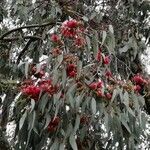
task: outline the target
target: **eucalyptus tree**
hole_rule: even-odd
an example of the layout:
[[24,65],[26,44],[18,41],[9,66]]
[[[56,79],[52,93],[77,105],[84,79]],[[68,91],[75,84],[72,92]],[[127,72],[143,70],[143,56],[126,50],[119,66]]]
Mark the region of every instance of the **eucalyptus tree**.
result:
[[[15,0],[7,1],[1,0],[0,5],[0,81],[1,103],[1,112],[0,149],[30,149],[34,150],[49,149],[71,149],[75,150],[94,149],[140,149],[142,145],[149,149],[149,127],[150,101],[150,80],[141,62],[141,56],[149,45],[150,33],[149,29],[150,9],[150,4],[148,0],[78,0]],[[10,138],[7,134],[8,125],[13,122],[13,134]]]

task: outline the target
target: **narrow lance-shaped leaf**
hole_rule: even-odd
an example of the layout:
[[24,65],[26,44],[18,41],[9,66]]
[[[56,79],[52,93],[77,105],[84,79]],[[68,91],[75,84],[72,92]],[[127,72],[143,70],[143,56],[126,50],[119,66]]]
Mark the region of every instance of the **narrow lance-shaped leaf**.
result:
[[101,46],[104,44],[107,34],[106,30],[105,32],[104,30],[102,33],[102,41]]
[[19,122],[19,129],[20,131],[23,126],[25,120],[27,116],[27,111],[25,111],[21,118]]
[[93,97],[91,101],[91,109],[93,114],[96,114],[96,101]]
[[71,146],[73,150],[78,150],[76,141],[75,136],[76,135],[71,134],[70,138],[69,136],[69,141]]

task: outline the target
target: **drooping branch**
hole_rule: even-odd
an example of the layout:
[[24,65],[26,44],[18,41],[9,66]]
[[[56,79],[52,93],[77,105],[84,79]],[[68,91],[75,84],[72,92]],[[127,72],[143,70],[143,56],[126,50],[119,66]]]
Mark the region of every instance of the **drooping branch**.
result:
[[36,36],[24,36],[22,37],[6,37],[2,39],[0,39],[2,41],[6,42],[10,42],[22,39],[27,39],[38,40],[42,40],[42,37]]
[[54,19],[53,19],[47,23],[40,24],[36,24],[24,26],[16,28],[13,29],[3,34],[0,38],[0,40],[1,40],[8,35],[14,32],[19,31],[23,29],[34,28],[39,27],[43,27],[51,25],[55,25],[56,23]]

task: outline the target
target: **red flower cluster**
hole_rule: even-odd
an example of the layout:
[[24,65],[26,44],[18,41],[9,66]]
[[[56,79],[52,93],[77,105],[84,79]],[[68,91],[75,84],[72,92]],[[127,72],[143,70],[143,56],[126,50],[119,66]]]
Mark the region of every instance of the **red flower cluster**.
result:
[[103,57],[103,64],[106,65],[110,64],[111,59],[110,61],[110,56],[105,56],[102,52],[101,48],[99,48],[95,59],[96,59],[96,61],[100,62]]
[[101,49],[99,49],[96,56],[96,59],[99,63],[101,61],[102,53],[101,54]]
[[105,65],[111,64],[110,63],[110,57],[109,56],[105,56],[103,62]]
[[104,97],[104,95],[101,90],[98,90],[96,93],[98,97]]
[[105,73],[105,77],[108,78],[112,77],[112,72],[110,71],[106,71]]
[[111,100],[112,96],[112,94],[108,92],[108,93],[105,94],[106,99]]
[[89,88],[93,90],[95,90],[99,88],[102,88],[103,84],[103,82],[101,81],[97,81],[99,82],[94,82],[89,85]]
[[102,86],[103,88],[103,82],[101,81],[97,81],[99,82],[94,82],[89,85],[89,88],[95,91],[98,97],[104,97],[104,95],[102,91],[101,90]]
[[54,48],[51,50],[52,55],[55,57],[61,54],[62,54],[62,50],[58,47]]
[[73,20],[68,20],[62,23],[61,29],[61,33],[64,37],[68,37],[73,38],[78,36],[78,34],[79,36],[81,32],[82,34],[84,30],[84,26],[83,28],[82,23],[76,20],[72,19]]
[[145,79],[141,76],[138,74],[134,76],[132,80],[137,84],[142,85],[147,83]]
[[141,86],[137,85],[134,86],[134,91],[139,93],[141,90],[142,89]]
[[28,86],[22,89],[22,91],[23,95],[28,96],[33,99],[36,100],[38,100],[41,89],[40,91],[40,87],[34,86],[35,85],[31,85],[29,86]]
[[80,123],[83,125],[88,124],[90,120],[90,118],[88,116],[84,115],[82,115],[80,119]]
[[55,85],[52,85],[52,81],[50,80],[43,80],[38,83],[38,84],[40,88],[42,91],[42,92],[46,92],[51,95],[55,94],[58,90],[58,86],[57,85],[53,86]]
[[52,81],[50,80],[42,80],[44,81],[40,81],[37,86],[33,85],[31,85],[23,87],[21,91],[22,91],[23,95],[28,96],[33,99],[36,100],[38,100],[40,92],[46,92],[50,95],[52,95],[58,91],[58,86],[54,86],[52,85]]
[[75,64],[70,64],[67,66],[66,73],[67,71],[67,76],[70,77],[75,77],[77,74],[77,68]]
[[61,42],[60,41],[60,37],[58,35],[54,34],[52,34],[51,37],[51,41],[55,43]]
[[147,84],[147,82],[143,77],[138,74],[136,75],[132,78],[132,80],[135,84],[134,88],[133,86],[134,91],[140,93],[142,89],[143,85]]
[[85,39],[83,37],[79,37],[79,36],[75,38],[74,45],[79,48],[83,47],[86,43]]
[[56,118],[53,118],[50,122],[48,126],[48,130],[49,132],[53,132],[56,131],[57,128],[59,124],[60,120],[60,118],[58,117],[54,117]]
[[72,37],[70,38],[74,37],[75,37],[75,36],[77,32],[76,33],[76,29],[78,26],[78,22],[75,20],[71,20],[63,22],[63,23],[61,27],[61,34],[65,37]]

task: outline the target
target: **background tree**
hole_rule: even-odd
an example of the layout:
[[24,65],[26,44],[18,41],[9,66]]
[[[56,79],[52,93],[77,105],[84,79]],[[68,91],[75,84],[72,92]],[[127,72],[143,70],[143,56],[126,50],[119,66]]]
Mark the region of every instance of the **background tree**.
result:
[[[0,93],[5,96],[1,101],[1,112],[0,149],[30,149],[34,150],[47,149],[122,149],[136,149],[140,148],[141,144],[147,141],[147,146],[149,141],[147,125],[149,124],[148,119],[150,112],[150,80],[148,75],[143,75],[144,71],[141,62],[141,55],[149,45],[149,14],[150,6],[149,1],[129,0],[92,0],[74,0],[76,1],[68,0],[37,0],[33,1],[27,0],[14,0],[10,1],[0,1],[0,68]],[[5,135],[7,126],[10,122],[14,122],[15,126],[14,130],[14,134],[10,142]],[[13,143],[11,148],[9,142]]]

